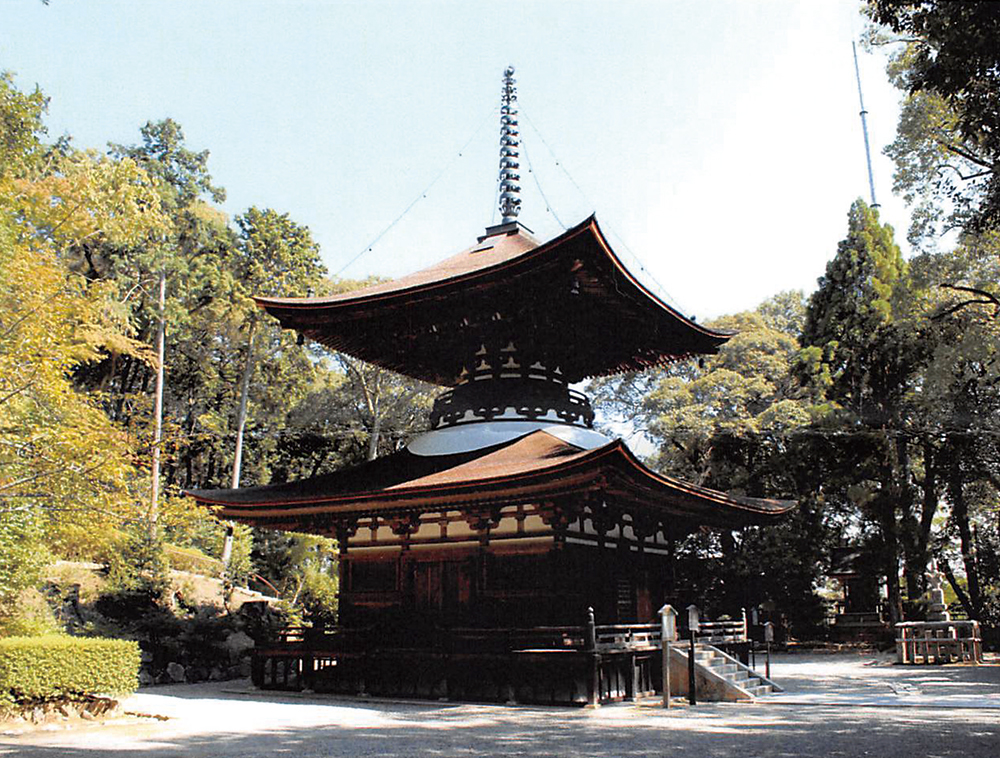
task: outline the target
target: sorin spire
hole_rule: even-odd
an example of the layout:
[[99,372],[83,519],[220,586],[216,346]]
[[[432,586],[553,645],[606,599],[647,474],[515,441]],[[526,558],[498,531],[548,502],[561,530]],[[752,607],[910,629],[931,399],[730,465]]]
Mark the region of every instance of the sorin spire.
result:
[[519,179],[519,138],[516,81],[513,76],[515,67],[509,65],[504,72],[500,117],[501,126],[500,133],[499,209],[502,215],[502,223],[515,222],[519,213],[521,201]]

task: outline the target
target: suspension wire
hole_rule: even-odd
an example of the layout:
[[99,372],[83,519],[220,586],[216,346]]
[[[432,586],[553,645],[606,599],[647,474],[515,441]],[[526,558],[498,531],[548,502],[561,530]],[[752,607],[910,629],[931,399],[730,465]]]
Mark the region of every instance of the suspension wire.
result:
[[405,217],[408,213],[421,199],[425,198],[427,194],[463,155],[465,151],[482,130],[484,126],[497,110],[498,106],[492,106],[490,111],[477,127],[471,136],[461,148],[433,179],[399,215],[370,242],[336,272],[333,276],[338,276],[366,253],[371,251],[376,244],[401,220]]
[[533,169],[527,145],[527,141],[522,141],[521,145],[527,164],[529,173],[531,173],[537,188],[546,206],[546,210],[552,215],[561,228],[565,231],[567,227],[560,219],[542,189],[538,175]]
[[[882,437],[891,438],[923,435],[968,434],[969,428],[950,425],[915,424],[893,428],[843,429],[818,429],[805,427],[795,428],[781,433],[767,430],[752,432],[748,437],[785,437],[842,439]],[[360,434],[369,434],[368,429],[339,422],[320,429],[305,427],[294,429],[286,428],[266,431],[268,438],[281,438],[294,437],[301,434],[313,434],[324,439],[351,439]],[[704,430],[699,427],[680,425],[667,430],[670,434],[688,436],[701,436]],[[208,439],[232,439],[236,432],[203,431],[190,435]],[[973,431],[978,435],[991,438],[1000,438],[1000,429],[981,428]],[[393,435],[420,434],[421,430],[407,429],[383,429],[382,433]],[[644,430],[635,430],[632,434],[640,433]],[[254,434],[259,433],[259,429],[254,428]]]
[[498,209],[500,188],[500,179],[499,175],[495,181],[495,190],[492,205],[490,226],[495,225],[496,217],[496,213]]
[[[630,249],[623,236],[609,223],[602,221],[603,225],[617,237],[622,246],[638,266],[658,288],[662,294],[681,312],[686,312],[679,302],[658,280],[647,267],[643,265],[641,259]],[[566,167],[557,157],[551,147],[542,135],[522,105],[519,110],[547,150],[552,158],[592,210],[596,211],[596,207],[570,173]]]

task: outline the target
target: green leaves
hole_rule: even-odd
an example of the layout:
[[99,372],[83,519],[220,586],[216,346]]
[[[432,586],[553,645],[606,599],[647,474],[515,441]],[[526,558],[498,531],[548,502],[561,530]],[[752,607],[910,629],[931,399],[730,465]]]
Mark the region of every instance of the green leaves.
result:
[[970,232],[981,232],[1000,227],[1000,45],[1000,8],[993,2],[948,2],[944,0],[871,0],[863,9],[873,21],[899,36],[901,48],[889,64],[889,74],[895,85],[907,93],[897,130],[897,140],[885,151],[897,162],[896,187],[910,203],[919,199],[910,238],[918,242],[931,242],[941,227],[961,227]]
[[[814,386],[823,389],[829,399],[841,403],[855,412],[890,413],[889,403],[898,397],[876,397],[877,374],[888,369],[881,347],[893,336],[891,327],[896,290],[906,273],[906,267],[890,226],[880,224],[877,213],[859,199],[852,205],[849,215],[848,236],[839,243],[836,255],[830,262],[816,292],[809,299],[802,337],[804,351],[799,359],[802,376],[812,378]],[[882,389],[892,394],[883,381]]]
[[25,94],[16,88],[12,73],[0,70],[0,181],[23,175],[41,156],[40,138],[46,132],[42,119],[47,108],[48,100],[37,87],[31,94]]

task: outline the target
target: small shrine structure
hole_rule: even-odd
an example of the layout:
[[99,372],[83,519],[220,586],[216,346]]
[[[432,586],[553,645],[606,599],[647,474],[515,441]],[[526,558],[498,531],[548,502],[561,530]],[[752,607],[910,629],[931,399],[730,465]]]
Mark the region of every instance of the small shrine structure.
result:
[[730,335],[701,326],[669,306],[643,285],[618,258],[593,216],[549,241],[539,241],[519,220],[518,127],[513,68],[505,72],[501,113],[500,224],[489,227],[467,249],[431,267],[396,280],[329,297],[257,298],[257,303],[284,326],[330,348],[393,371],[447,388],[434,402],[428,430],[395,453],[343,471],[298,481],[237,489],[200,490],[187,493],[223,518],[265,528],[335,536],[339,546],[339,617],[336,629],[293,631],[278,643],[258,649],[254,678],[262,686],[466,699],[558,703],[598,702],[656,689],[658,653],[642,656],[642,644],[661,604],[687,605],[675,586],[673,562],[676,542],[694,530],[772,523],[794,505],[788,502],[729,495],[654,472],[642,464],[621,440],[596,431],[589,399],[571,386],[585,379],[647,369],[717,351]]

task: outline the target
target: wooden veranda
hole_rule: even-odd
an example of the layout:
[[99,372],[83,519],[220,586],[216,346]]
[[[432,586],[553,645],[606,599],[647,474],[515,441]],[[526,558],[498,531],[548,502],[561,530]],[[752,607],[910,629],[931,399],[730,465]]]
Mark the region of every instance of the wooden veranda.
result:
[[[445,628],[411,629],[403,639],[389,630],[372,627],[290,628],[254,650],[252,676],[254,684],[263,689],[326,692],[349,695],[551,705],[595,705],[662,693],[662,644],[660,624],[596,625],[591,613],[582,625],[523,628]],[[735,621],[703,622],[696,636],[699,643],[710,643],[747,662],[750,644],[745,618]]]

